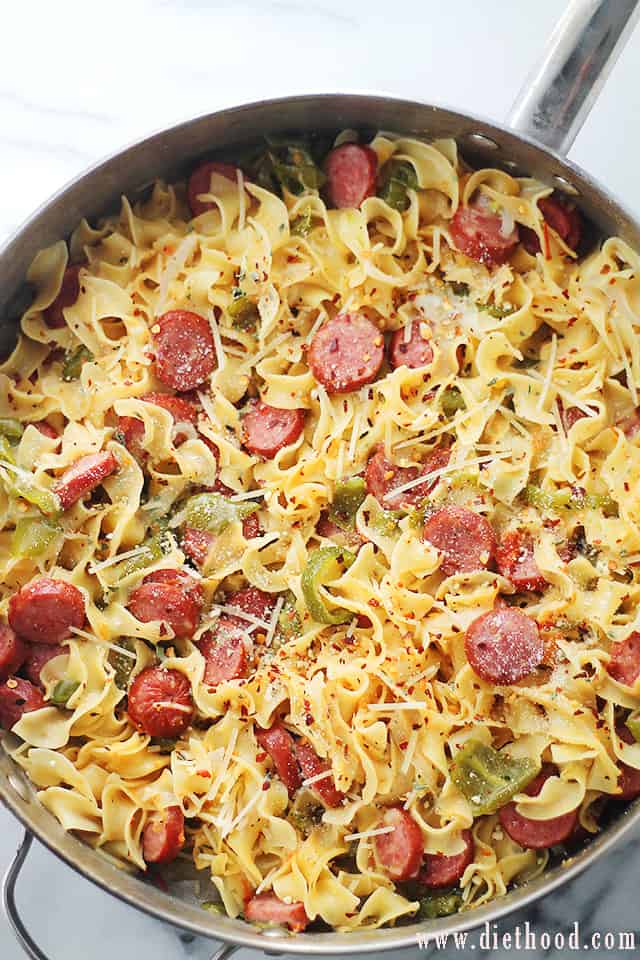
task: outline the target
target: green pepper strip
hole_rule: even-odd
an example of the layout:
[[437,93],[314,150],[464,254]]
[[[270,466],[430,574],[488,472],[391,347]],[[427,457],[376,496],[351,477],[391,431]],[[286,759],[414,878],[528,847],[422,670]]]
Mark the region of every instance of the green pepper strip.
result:
[[312,617],[319,623],[335,625],[347,622],[354,616],[352,612],[339,607],[332,610],[328,608],[320,592],[320,588],[326,583],[336,579],[355,561],[355,556],[352,552],[342,548],[330,546],[317,549],[312,552],[301,578],[301,586],[306,605]]
[[93,360],[94,356],[90,350],[82,343],[72,352],[66,355],[62,371],[62,379],[65,381],[71,381],[79,379],[82,371],[83,364]]
[[615,501],[607,494],[586,494],[582,496],[575,493],[569,488],[563,488],[553,491],[544,491],[534,485],[527,485],[524,492],[526,501],[540,510],[550,510],[557,511],[561,509],[588,509],[601,510],[606,517],[618,516],[618,507]]
[[10,549],[13,556],[35,558],[41,556],[63,532],[62,527],[49,521],[42,519],[25,517],[17,521],[11,540]]
[[404,212],[409,206],[408,189],[416,190],[419,186],[415,170],[410,163],[391,159],[385,167],[385,179],[378,195],[390,206],[400,212]]
[[344,529],[355,529],[355,516],[366,496],[366,490],[365,481],[360,477],[353,477],[346,480],[338,481],[335,488],[333,500],[328,512],[329,519],[336,524]]
[[636,742],[640,742],[640,716],[629,716],[625,722],[627,727],[636,741]]
[[49,490],[38,486],[29,472],[16,465],[13,451],[9,442],[5,436],[0,435],[0,478],[9,496],[16,498],[21,498],[34,505],[45,515],[55,515],[60,513],[60,504],[57,496]]
[[442,394],[440,400],[440,404],[443,412],[447,418],[452,418],[458,411],[466,409],[466,405],[459,388],[453,386],[447,388]]
[[0,435],[6,438],[10,441],[15,442],[19,441],[23,432],[23,427],[19,420],[11,418],[0,418]]
[[232,321],[233,325],[237,328],[247,331],[255,330],[259,316],[258,310],[256,304],[248,297],[242,293],[239,288],[235,288],[233,301],[228,308],[227,312]]
[[419,917],[425,919],[433,919],[451,915],[459,911],[462,902],[462,898],[459,892],[454,889],[436,892],[426,897],[420,899]]
[[290,229],[290,233],[295,236],[306,238],[311,233],[312,227],[312,215],[310,207],[307,207],[305,211],[292,222]]
[[259,510],[258,504],[245,501],[234,501],[218,493],[203,493],[190,497],[186,504],[184,515],[186,524],[197,529],[219,534],[233,522],[237,520],[241,520]]
[[50,702],[57,706],[66,706],[68,701],[79,687],[80,682],[72,680],[61,680],[56,685],[53,690],[50,698]]
[[294,636],[298,636],[301,632],[302,626],[295,604],[295,596],[291,591],[287,591],[284,596],[284,602],[278,620],[277,631],[277,636],[281,641],[285,641]]
[[484,815],[494,813],[508,802],[531,782],[540,770],[540,764],[528,758],[513,758],[477,740],[470,739],[456,755],[453,762],[453,781],[469,802],[474,816]]
[[[116,650],[110,649],[108,657],[108,661],[114,671],[114,677],[116,686],[121,690],[126,691],[132,671],[137,661]],[[128,638],[119,637],[116,645],[132,653],[135,653],[133,642]]]

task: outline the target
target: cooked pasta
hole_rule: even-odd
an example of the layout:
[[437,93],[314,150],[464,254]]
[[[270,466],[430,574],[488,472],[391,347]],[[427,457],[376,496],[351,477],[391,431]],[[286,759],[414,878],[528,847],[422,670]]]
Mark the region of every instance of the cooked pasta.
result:
[[640,272],[639,256],[618,238],[588,245],[586,224],[570,201],[541,183],[493,169],[470,170],[451,141],[426,142],[380,134],[365,148],[347,131],[320,168],[313,143],[271,146],[245,162],[203,164],[187,184],[156,182],[149,196],[75,232],[37,255],[27,276],[35,291],[14,352],[0,367],[0,563],[1,567],[0,722],[20,739],[10,752],[37,787],[40,803],[89,844],[142,870],[180,856],[211,877],[224,912],[253,921],[357,930],[474,908],[541,873],[559,844],[567,850],[598,831],[606,801],[640,794],[640,623],[640,420],[638,416]]

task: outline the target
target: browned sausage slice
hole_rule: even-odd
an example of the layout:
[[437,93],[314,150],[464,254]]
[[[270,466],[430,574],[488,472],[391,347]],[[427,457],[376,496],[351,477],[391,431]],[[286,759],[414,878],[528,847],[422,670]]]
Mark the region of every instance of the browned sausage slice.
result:
[[38,687],[43,687],[41,676],[41,672],[45,665],[52,659],[65,653],[68,648],[60,644],[34,643],[29,643],[27,650],[27,656],[22,671],[26,676],[28,680]]
[[73,305],[77,300],[80,292],[79,277],[80,265],[71,265],[66,268],[63,275],[60,291],[53,302],[44,310],[43,315],[46,325],[53,329],[58,329],[65,327],[64,309]]
[[513,607],[500,607],[478,617],[470,624],[465,637],[465,650],[467,658],[474,672],[487,682],[500,685],[514,684],[529,675],[544,659],[544,643],[535,621],[520,610]]
[[[640,770],[618,761],[620,770],[618,784],[620,788],[620,792],[617,796],[624,800],[631,800],[640,795]],[[626,725],[622,725],[617,728],[618,737],[628,744],[632,744],[636,742],[631,732]]]
[[345,143],[331,150],[326,159],[324,167],[327,178],[326,192],[329,205],[336,208],[358,208],[366,198],[373,195],[376,189],[377,163],[377,154],[369,147],[353,143]]
[[[385,509],[398,509],[417,505],[429,494],[436,484],[438,478],[429,479],[430,474],[446,466],[450,457],[450,450],[445,446],[434,449],[422,466],[399,467],[387,458],[382,444],[380,444],[373,455],[369,458],[365,472],[365,481],[367,492],[374,496]],[[424,476],[424,482],[404,491],[396,492],[397,488],[420,477]]]
[[419,882],[431,889],[435,889],[453,886],[458,882],[473,859],[474,853],[474,843],[471,831],[467,829],[462,831],[462,838],[465,844],[465,848],[459,855],[447,856],[440,854],[426,854],[424,864],[418,878]]
[[145,824],[142,841],[143,845],[143,856],[146,863],[156,863],[165,864],[173,861],[182,849],[185,841],[184,826],[184,816],[179,806],[172,806],[152,818]]
[[409,337],[405,327],[394,332],[390,341],[389,356],[390,363],[394,369],[403,365],[409,368],[416,369],[426,366],[433,361],[433,350],[429,338],[425,338],[422,333],[422,322],[416,318],[411,324]]
[[417,876],[422,862],[424,847],[422,834],[419,826],[409,812],[400,807],[392,807],[387,809],[381,822],[380,827],[393,827],[392,831],[375,836],[374,843],[377,857],[390,878],[396,881],[405,881]]
[[302,781],[298,763],[295,756],[295,743],[290,733],[279,723],[275,723],[268,729],[256,729],[255,734],[257,741],[266,753],[271,757],[279,777],[285,785],[291,797],[300,786]]
[[356,313],[347,313],[338,315],[324,324],[314,336],[308,352],[308,364],[315,378],[332,394],[348,393],[356,390],[375,379],[382,365],[384,357],[384,338],[376,326],[363,315]]
[[11,627],[5,624],[0,624],[0,681],[4,681],[10,676],[18,671],[25,661],[28,654],[28,649],[26,644],[19,638]]
[[223,682],[246,677],[248,670],[248,658],[243,633],[239,628],[237,618],[222,616],[218,621],[214,632],[208,631],[202,636],[197,645],[205,660],[204,683],[211,686],[215,686]]
[[193,715],[193,706],[189,681],[180,671],[164,669],[159,666],[151,666],[140,672],[132,682],[128,696],[128,713],[131,720],[138,730],[153,737],[175,738],[182,734],[190,725]]
[[271,615],[276,603],[277,599],[276,595],[264,591],[254,586],[249,586],[229,595],[227,600],[227,604],[265,622],[269,622]]
[[640,632],[634,630],[622,641],[614,644],[611,653],[611,659],[607,667],[609,673],[616,681],[632,687],[640,674]]
[[275,408],[261,401],[256,401],[242,419],[243,445],[253,454],[270,460],[283,448],[292,444],[296,441],[304,429],[305,409],[293,409]]
[[285,903],[272,893],[260,893],[247,901],[244,912],[245,919],[254,923],[267,925],[272,924],[288,926],[292,932],[302,932],[306,927],[309,921],[303,903],[298,901],[290,903]]
[[135,618],[143,622],[161,621],[169,625],[177,638],[188,638],[192,637],[198,625],[200,612],[200,603],[192,591],[186,588],[183,582],[176,579],[171,579],[166,582],[149,581],[144,582],[131,593],[127,607]]
[[184,553],[200,567],[204,564],[215,541],[215,537],[212,533],[189,527],[185,527],[182,537],[181,544]]
[[466,207],[460,206],[450,222],[450,232],[456,248],[467,256],[489,267],[505,263],[519,242],[519,232],[517,224],[505,234],[503,230],[503,222],[500,216],[492,212],[490,208],[476,203]]
[[204,382],[215,368],[217,361],[214,340],[209,322],[199,314],[184,310],[173,310],[163,314],[152,328],[156,362],[156,372],[159,379],[166,385],[178,391],[188,391],[196,388]]
[[[330,764],[320,758],[310,745],[299,741],[295,745],[295,755],[305,780],[332,770]],[[345,799],[345,795],[335,787],[334,777],[330,775],[325,778],[315,781],[310,787],[328,807],[340,807]]]
[[[515,802],[510,802],[499,810],[500,823],[509,836],[523,847],[529,849],[544,849],[563,843],[573,832],[577,823],[578,810],[575,810],[563,815],[545,820],[532,819],[521,815],[517,811]],[[530,796],[537,796],[548,778],[557,772],[552,764],[544,764],[540,773],[526,788],[523,792]]]
[[423,537],[435,547],[441,554],[440,568],[445,576],[485,569],[490,565],[494,557],[496,545],[495,537],[490,523],[482,516],[467,508],[451,504],[435,512],[425,523]]
[[45,707],[46,703],[40,690],[27,680],[16,677],[11,677],[0,685],[0,727],[9,731],[22,717],[24,713],[30,712]]
[[19,636],[28,641],[36,643],[59,644],[70,636],[70,627],[82,628],[85,621],[85,606],[83,594],[73,585],[61,580],[46,577],[42,577],[26,585],[10,599],[8,617],[11,626]]
[[70,466],[56,483],[53,489],[60,501],[63,510],[69,509],[74,503],[83,498],[91,492],[119,468],[119,464],[112,452],[102,451],[97,453],[85,455]]
[[497,544],[495,558],[499,572],[506,578],[510,580],[518,591],[543,591],[548,584],[535,562],[533,537],[525,531],[519,530],[514,530],[506,533]]
[[[571,250],[576,251],[580,243],[583,227],[582,216],[570,199],[560,193],[555,192],[548,197],[543,198],[538,201],[538,207],[542,213],[544,220],[561,238]],[[538,236],[532,228],[520,227],[523,246],[530,254],[534,255],[540,251],[540,244]]]
[[198,199],[200,195],[209,193],[211,184],[211,173],[217,173],[232,181],[237,181],[237,168],[231,164],[215,161],[209,161],[199,165],[192,173],[189,179],[187,189],[189,205],[191,209],[193,217],[198,216],[204,212],[215,207],[215,203]]

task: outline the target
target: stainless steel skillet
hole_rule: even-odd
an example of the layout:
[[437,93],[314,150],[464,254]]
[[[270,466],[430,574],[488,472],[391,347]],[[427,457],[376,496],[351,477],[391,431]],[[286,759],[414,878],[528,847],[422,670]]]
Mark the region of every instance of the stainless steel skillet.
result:
[[[434,105],[377,95],[324,94],[292,97],[240,106],[184,123],[137,143],[89,170],[51,199],[0,250],[0,349],[8,347],[15,336],[15,320],[30,298],[23,276],[37,250],[69,234],[81,217],[93,218],[113,208],[122,193],[136,196],[154,177],[175,178],[193,166],[197,158],[218,150],[232,156],[234,149],[268,134],[290,131],[333,131],[343,128],[392,130],[425,139],[455,137],[467,158],[476,166],[500,166],[510,171],[530,175],[571,194],[604,235],[618,234],[640,250],[640,225],[603,188],[564,158],[639,14],[638,0],[573,0],[554,33],[543,62],[527,82],[510,115],[508,128]],[[237,920],[210,914],[183,895],[183,887],[164,893],[114,864],[67,832],[36,799],[34,789],[0,747],[0,799],[25,826],[25,839],[4,881],[4,905],[18,940],[33,960],[48,960],[26,931],[15,906],[15,883],[34,835],[80,873],[123,900],[174,925],[227,944],[216,953],[219,960],[240,944],[273,953],[332,955],[416,946],[416,934],[451,933],[494,921],[548,893],[596,861],[640,820],[638,803],[613,820],[588,847],[533,882],[475,911],[440,920],[355,934],[307,933],[292,937],[279,928],[262,931]]]

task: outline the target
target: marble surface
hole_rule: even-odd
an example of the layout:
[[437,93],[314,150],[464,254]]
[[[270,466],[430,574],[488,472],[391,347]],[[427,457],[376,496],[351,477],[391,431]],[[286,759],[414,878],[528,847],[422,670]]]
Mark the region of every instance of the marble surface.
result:
[[[482,1],[407,0],[395,6],[381,0],[111,0],[106,5],[89,5],[79,0],[20,0],[3,19],[0,78],[0,242],[51,193],[93,161],[150,132],[186,118],[240,102],[296,92],[376,90],[431,101],[502,120],[564,4],[558,0]],[[202,960],[212,953],[212,943],[185,938],[173,929],[129,909],[80,878],[36,844],[25,868],[18,895],[26,923],[52,960],[103,960],[121,958],[189,957]],[[640,179],[635,168],[639,135],[633,125],[640,108],[640,29],[623,54],[571,152],[571,157],[612,189],[631,211],[640,216]],[[499,924],[501,933],[526,920],[537,933],[567,931],[577,919],[584,934],[638,928],[634,894],[640,859],[637,834],[606,858],[599,866],[524,914]],[[22,832],[13,818],[0,808],[0,871],[10,862]],[[423,956],[508,957],[514,950],[483,951],[476,936],[463,950],[420,951]],[[0,959],[15,960],[22,958],[5,918],[0,914]],[[531,957],[566,955],[553,949],[522,952]],[[243,951],[238,960],[258,960],[257,952]]]

